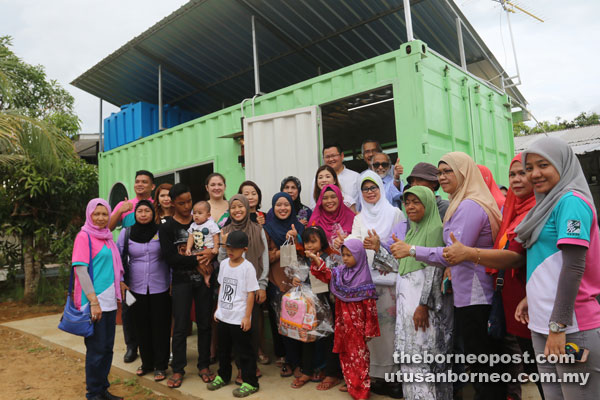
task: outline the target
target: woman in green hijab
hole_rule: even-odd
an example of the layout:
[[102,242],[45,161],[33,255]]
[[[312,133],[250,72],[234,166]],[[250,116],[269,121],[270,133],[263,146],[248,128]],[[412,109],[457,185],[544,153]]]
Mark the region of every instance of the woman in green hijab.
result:
[[[375,233],[365,241],[365,248],[370,248],[376,251],[373,267],[382,271],[397,272],[396,289],[396,337],[395,352],[400,358],[401,373],[432,373],[444,372],[451,366],[444,363],[402,363],[402,355],[446,354],[451,350],[452,338],[452,296],[441,293],[443,269],[428,265],[411,257],[396,260],[393,255],[395,241],[402,240],[412,246],[437,247],[444,246],[441,221],[433,192],[429,188],[416,186],[404,191],[404,202],[408,223],[402,222],[394,227],[392,239],[381,246]],[[403,382],[403,388],[405,399],[452,399],[452,385],[448,383],[413,383]]]

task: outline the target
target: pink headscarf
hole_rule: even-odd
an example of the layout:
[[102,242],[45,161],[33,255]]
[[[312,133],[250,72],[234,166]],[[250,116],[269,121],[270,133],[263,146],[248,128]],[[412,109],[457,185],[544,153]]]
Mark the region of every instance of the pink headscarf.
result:
[[[111,214],[111,207],[103,198],[97,198],[90,200],[86,208],[86,221],[80,230],[97,239],[105,242],[106,246],[110,249],[112,254],[113,266],[115,273],[115,287],[118,287],[120,280],[123,275],[124,271],[119,251],[113,239],[111,231],[106,227],[101,229],[92,223],[92,214],[98,205],[102,205],[107,209],[109,217]],[[121,300],[121,295],[120,290],[116,290],[117,298]]]
[[495,200],[498,206],[499,210],[502,210],[506,200],[506,198],[499,188],[494,180],[493,175],[489,168],[483,165],[477,165],[487,186]]
[[[330,238],[337,233],[332,231],[335,223],[340,224],[345,233],[349,233],[352,231],[352,227],[355,216],[354,212],[343,203],[343,196],[340,189],[335,185],[325,185],[322,189],[313,212],[307,226],[312,226],[319,225],[325,232],[328,238]],[[328,212],[323,209],[322,204],[324,194],[329,190],[333,191],[336,195],[339,201],[339,207],[333,212]]]

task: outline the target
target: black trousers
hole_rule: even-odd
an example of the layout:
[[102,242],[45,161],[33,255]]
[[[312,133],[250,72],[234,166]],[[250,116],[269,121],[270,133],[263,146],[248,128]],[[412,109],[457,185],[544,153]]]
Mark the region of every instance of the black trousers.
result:
[[127,349],[131,349],[137,352],[139,344],[136,336],[136,332],[135,323],[131,306],[128,306],[123,300],[121,315],[122,323],[124,338]]
[[186,353],[187,349],[187,338],[190,320],[192,301],[193,300],[195,304],[195,315],[198,333],[197,337],[198,357],[198,361],[197,366],[199,370],[210,367],[211,324],[213,313],[213,302],[212,289],[207,287],[203,282],[194,283],[188,282],[183,283],[177,283],[172,285],[172,312],[174,323],[172,346],[173,357],[172,366],[173,373],[178,373],[185,374],[184,370],[187,363]]
[[131,310],[134,317],[136,332],[139,344],[139,349],[142,362],[142,368],[145,370],[166,370],[168,366],[170,343],[171,307],[171,297],[168,291],[155,294],[143,294],[133,293],[137,301],[131,306]]
[[219,321],[217,329],[219,339],[218,348],[219,366],[218,375],[226,382],[230,382],[232,373],[231,356],[232,347],[235,356],[239,361],[243,382],[258,388],[258,379],[256,376],[256,360],[254,351],[252,345],[252,337],[250,331],[244,332],[239,325],[234,325]]
[[[488,335],[487,328],[491,305],[474,305],[470,306],[455,308],[455,317],[457,324],[463,335],[465,354],[502,354],[502,341],[494,339]],[[475,390],[475,400],[506,400],[506,383],[485,383],[473,382],[473,386]],[[489,364],[482,364],[476,363],[471,365],[471,372],[489,374],[494,372],[499,373],[504,372],[500,366],[490,367]]]
[[[523,338],[517,336],[516,339],[522,354],[523,353],[527,352],[531,357],[535,357],[535,352],[533,347],[532,338]],[[524,363],[523,366],[524,372],[528,374],[538,373],[538,368],[536,363]],[[545,398],[543,391],[541,382],[537,381],[536,384],[542,400],[546,399]]]

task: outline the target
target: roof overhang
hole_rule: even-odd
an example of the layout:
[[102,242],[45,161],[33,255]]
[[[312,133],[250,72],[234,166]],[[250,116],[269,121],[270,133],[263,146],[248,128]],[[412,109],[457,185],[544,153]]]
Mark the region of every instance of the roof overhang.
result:
[[[279,0],[192,0],[111,54],[73,81],[73,85],[116,106],[139,101],[158,103],[158,65],[162,66],[162,84],[163,102],[205,115],[255,95],[251,17],[255,15],[261,91],[270,92],[308,79],[398,49],[406,40],[403,0],[310,0],[287,2]],[[455,64],[460,65],[460,54],[456,19],[460,18],[463,23],[464,48],[468,71],[498,87],[502,87],[501,77],[509,77],[452,0],[410,0],[414,36]],[[518,103],[525,105],[527,101],[514,86],[506,91]]]

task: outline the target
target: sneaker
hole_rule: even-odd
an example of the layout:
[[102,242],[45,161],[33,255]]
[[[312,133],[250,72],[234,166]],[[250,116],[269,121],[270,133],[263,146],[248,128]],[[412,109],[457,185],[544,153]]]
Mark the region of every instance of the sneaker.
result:
[[207,388],[209,391],[213,391],[219,389],[228,384],[219,376],[217,375],[213,380],[213,381],[207,384]]
[[254,387],[244,382],[240,387],[233,390],[233,396],[239,398],[246,397],[258,391],[259,389],[258,387]]

